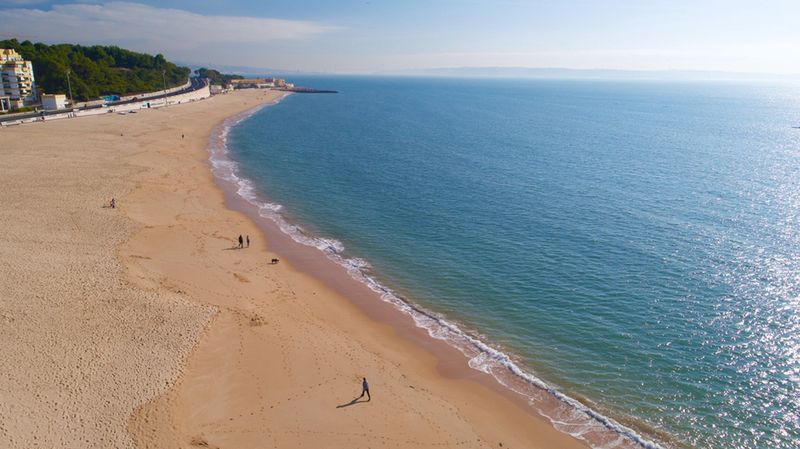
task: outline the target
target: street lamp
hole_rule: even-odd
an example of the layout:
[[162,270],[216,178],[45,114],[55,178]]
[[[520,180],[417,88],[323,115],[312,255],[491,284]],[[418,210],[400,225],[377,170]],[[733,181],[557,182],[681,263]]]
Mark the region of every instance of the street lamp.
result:
[[167,90],[165,76],[166,70],[163,70],[162,68],[162,76],[164,87],[164,95],[165,105],[166,107],[168,103],[167,94]]
[[70,79],[69,74],[70,76],[70,69],[67,69],[66,72],[68,84],[69,93],[70,101],[71,105],[74,106],[73,98],[72,93]]

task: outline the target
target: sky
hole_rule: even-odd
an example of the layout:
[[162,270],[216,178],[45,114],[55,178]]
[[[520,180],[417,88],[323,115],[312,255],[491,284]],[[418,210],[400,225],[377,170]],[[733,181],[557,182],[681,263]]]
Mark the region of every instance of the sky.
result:
[[800,0],[672,0],[668,1],[626,0],[351,0],[255,0],[217,1],[143,0],[125,2],[2,0],[0,7],[0,37],[51,43],[111,44],[138,51],[164,54],[169,60],[192,65],[243,67],[329,73],[383,73],[420,69],[458,67],[511,67],[638,70],[694,70],[786,74],[800,74]]

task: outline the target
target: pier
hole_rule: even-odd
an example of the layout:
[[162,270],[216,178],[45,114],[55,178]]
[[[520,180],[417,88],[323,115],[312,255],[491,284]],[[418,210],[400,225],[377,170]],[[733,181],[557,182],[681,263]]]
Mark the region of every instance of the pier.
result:
[[335,90],[323,90],[311,88],[303,87],[292,87],[290,88],[283,88],[278,90],[290,92],[299,93],[339,93]]

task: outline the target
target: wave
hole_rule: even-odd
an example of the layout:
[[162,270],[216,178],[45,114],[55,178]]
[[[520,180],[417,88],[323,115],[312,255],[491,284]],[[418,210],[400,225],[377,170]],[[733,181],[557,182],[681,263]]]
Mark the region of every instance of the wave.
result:
[[301,226],[286,219],[283,206],[263,200],[253,182],[239,174],[238,164],[229,157],[228,136],[232,128],[264,108],[283,100],[287,94],[272,103],[264,104],[226,120],[212,134],[209,144],[209,158],[213,174],[218,178],[236,187],[237,194],[258,211],[259,216],[271,220],[286,234],[300,244],[317,248],[334,262],[346,268],[351,277],[365,284],[381,298],[412,318],[417,326],[425,330],[430,337],[447,342],[465,355],[471,368],[493,376],[501,385],[528,399],[530,404],[557,429],[585,442],[595,449],[613,449],[633,446],[648,449],[664,449],[661,445],[645,438],[634,431],[571,397],[521,367],[511,356],[487,343],[481,336],[463,329],[440,314],[426,309],[403,297],[378,281],[371,273],[371,265],[364,259],[345,256],[345,246],[336,239],[312,235],[304,230]]

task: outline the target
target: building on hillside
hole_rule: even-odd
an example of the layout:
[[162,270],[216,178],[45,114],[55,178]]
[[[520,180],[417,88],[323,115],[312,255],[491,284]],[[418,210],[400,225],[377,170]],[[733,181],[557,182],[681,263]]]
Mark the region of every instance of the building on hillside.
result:
[[231,80],[231,83],[235,89],[254,88],[283,88],[286,84],[285,80],[277,78],[252,78],[248,79],[237,79]]
[[33,68],[31,62],[23,60],[21,56],[13,49],[0,49],[0,98],[6,97],[0,103],[6,103],[9,109],[16,109],[21,107],[33,105],[37,103],[37,98]]
[[260,88],[271,87],[266,85],[266,79],[262,78],[252,78],[250,79],[239,79],[231,80],[231,82],[234,86],[235,89]]
[[66,96],[63,94],[42,94],[41,99],[42,107],[46,110],[60,110],[66,108]]
[[209,87],[210,94],[214,95],[221,94],[225,92],[225,89],[223,89],[222,85],[214,84],[210,84]]

